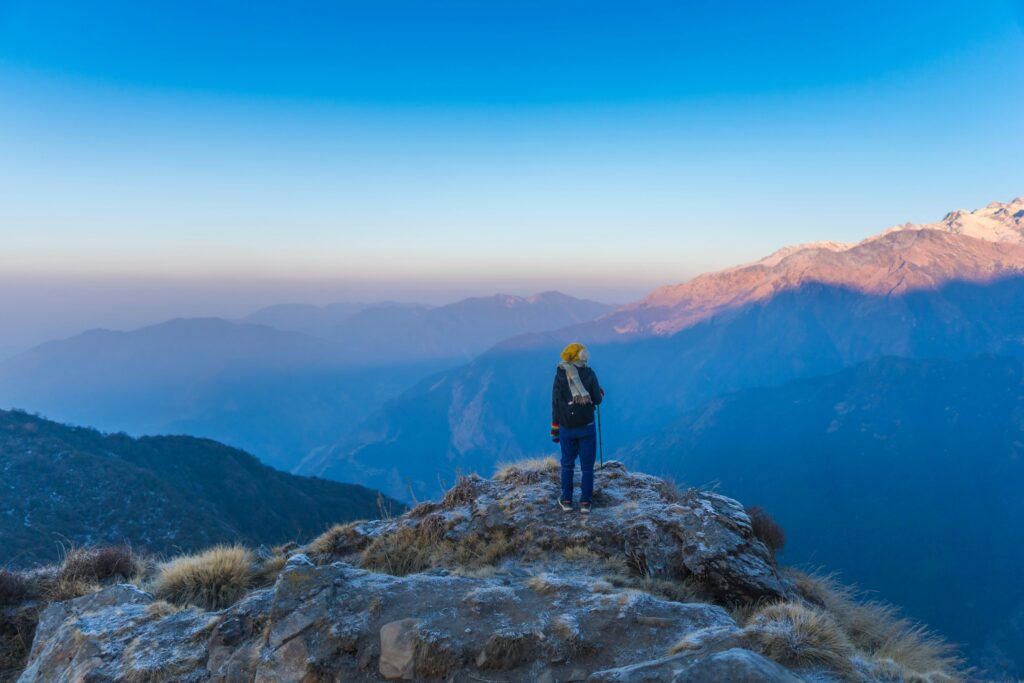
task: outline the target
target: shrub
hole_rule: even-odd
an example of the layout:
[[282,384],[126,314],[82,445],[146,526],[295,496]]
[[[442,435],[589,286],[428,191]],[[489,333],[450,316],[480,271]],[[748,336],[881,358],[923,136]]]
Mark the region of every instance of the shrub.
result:
[[76,548],[67,553],[59,572],[62,579],[68,581],[79,581],[89,583],[99,583],[115,578],[129,579],[139,569],[140,563],[130,548],[123,545],[92,548]]
[[0,569],[0,605],[17,605],[26,600],[35,596],[36,592],[36,588],[34,584],[22,574],[8,571],[4,569]]
[[222,609],[233,604],[245,595],[253,580],[253,555],[247,548],[237,546],[217,546],[201,553],[177,558],[161,566],[152,589],[156,597],[176,605],[193,605],[210,611]]
[[847,635],[833,617],[822,610],[791,602],[779,602],[760,607],[751,617],[744,630],[744,639],[751,648],[785,666],[796,667],[822,665],[849,677],[854,673],[850,659],[855,650]]
[[33,641],[40,608],[28,608],[26,609],[13,609],[0,612],[0,680],[14,680],[19,672],[24,668]]
[[754,506],[745,510],[750,518],[754,536],[764,543],[774,557],[784,549],[786,539],[784,531],[764,509],[758,506]]

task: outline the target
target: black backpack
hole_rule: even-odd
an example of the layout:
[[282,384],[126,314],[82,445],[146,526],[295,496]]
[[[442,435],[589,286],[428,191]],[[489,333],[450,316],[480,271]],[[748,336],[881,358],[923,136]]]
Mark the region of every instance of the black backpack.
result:
[[585,404],[571,402],[563,407],[562,413],[564,417],[566,427],[573,428],[583,427],[594,421],[595,407],[593,403],[587,403]]

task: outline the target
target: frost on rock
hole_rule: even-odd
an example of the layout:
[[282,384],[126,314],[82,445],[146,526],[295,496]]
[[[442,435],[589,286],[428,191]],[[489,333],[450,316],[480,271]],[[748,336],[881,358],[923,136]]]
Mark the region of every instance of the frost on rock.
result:
[[722,606],[791,598],[794,588],[779,574],[767,549],[755,537],[741,505],[720,495],[691,491],[681,493],[658,478],[628,472],[613,462],[598,473],[596,506],[591,516],[566,515],[554,506],[557,471],[542,463],[531,468],[508,468],[493,479],[463,478],[440,502],[423,504],[398,518],[343,526],[291,554],[271,586],[250,592],[237,604],[218,612],[174,608],[129,585],[111,586],[89,596],[49,606],[43,613],[22,683],[57,680],[120,681],[498,681],[717,681],[795,683],[798,675],[744,648],[743,631]]

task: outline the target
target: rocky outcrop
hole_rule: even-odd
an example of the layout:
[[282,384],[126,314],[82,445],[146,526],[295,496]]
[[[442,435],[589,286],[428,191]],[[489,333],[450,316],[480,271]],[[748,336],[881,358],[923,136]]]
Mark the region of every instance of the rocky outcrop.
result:
[[[611,464],[599,473],[600,498],[592,515],[564,514],[554,506],[552,465],[543,462],[503,469],[494,479],[463,478],[440,503],[423,504],[399,518],[337,527],[304,548],[296,548],[269,587],[250,591],[240,602],[218,612],[172,606],[131,585],[112,585],[87,596],[52,604],[42,612],[28,664],[18,681],[216,681],[221,682],[432,681],[641,683],[654,681],[764,683],[890,681],[851,661],[803,658],[787,668],[757,653],[758,642],[725,607],[801,599],[794,584],[780,575],[739,503],[718,495],[695,491],[680,493],[664,481]],[[366,568],[387,563],[390,574]],[[758,628],[788,628],[779,621]],[[811,606],[793,613],[815,615]]]
[[[696,632],[736,629],[735,623],[720,606],[662,601],[643,592],[598,584],[591,578],[531,581],[529,575],[473,578],[442,572],[399,577],[369,572],[340,562],[318,567],[299,555],[288,564],[272,588],[253,593],[236,606],[219,613],[168,609],[149,595],[128,586],[109,587],[96,594],[48,607],[41,619],[30,664],[19,681],[81,680],[276,681],[475,680],[532,681],[610,681],[671,680],[659,677],[668,670],[656,663],[630,667],[633,662],[656,661],[680,638]],[[745,650],[750,662],[728,663],[729,670],[779,671],[779,675],[748,680],[796,680]],[[704,660],[701,653],[671,657],[679,671]],[[717,670],[725,665],[712,662],[702,665]]]
[[767,548],[754,536],[749,518],[739,502],[717,494],[692,489],[682,494],[666,481],[646,474],[629,472],[619,462],[609,462],[596,473],[595,511],[589,515],[565,514],[555,506],[558,472],[552,460],[532,469],[512,466],[501,471],[494,479],[466,476],[439,503],[422,505],[402,517],[352,526],[320,559],[353,560],[359,552],[378,559],[382,569],[392,569],[412,543],[439,549],[428,561],[457,567],[473,562],[472,551],[501,551],[504,556],[533,560],[572,548],[582,548],[604,559],[627,561],[638,573],[656,578],[691,580],[713,599],[723,603],[787,597],[789,589],[777,571]]

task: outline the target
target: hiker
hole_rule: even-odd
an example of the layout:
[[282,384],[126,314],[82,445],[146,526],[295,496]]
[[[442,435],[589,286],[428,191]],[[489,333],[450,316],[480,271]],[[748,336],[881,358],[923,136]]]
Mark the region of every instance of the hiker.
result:
[[580,504],[581,512],[587,513],[591,511],[596,453],[595,407],[601,403],[604,395],[595,373],[588,365],[589,355],[585,346],[579,343],[570,343],[561,353],[561,361],[556,369],[552,394],[552,420],[551,435],[553,442],[561,444],[561,490],[559,500],[560,507],[567,512],[572,510],[575,461],[579,457],[582,478]]

